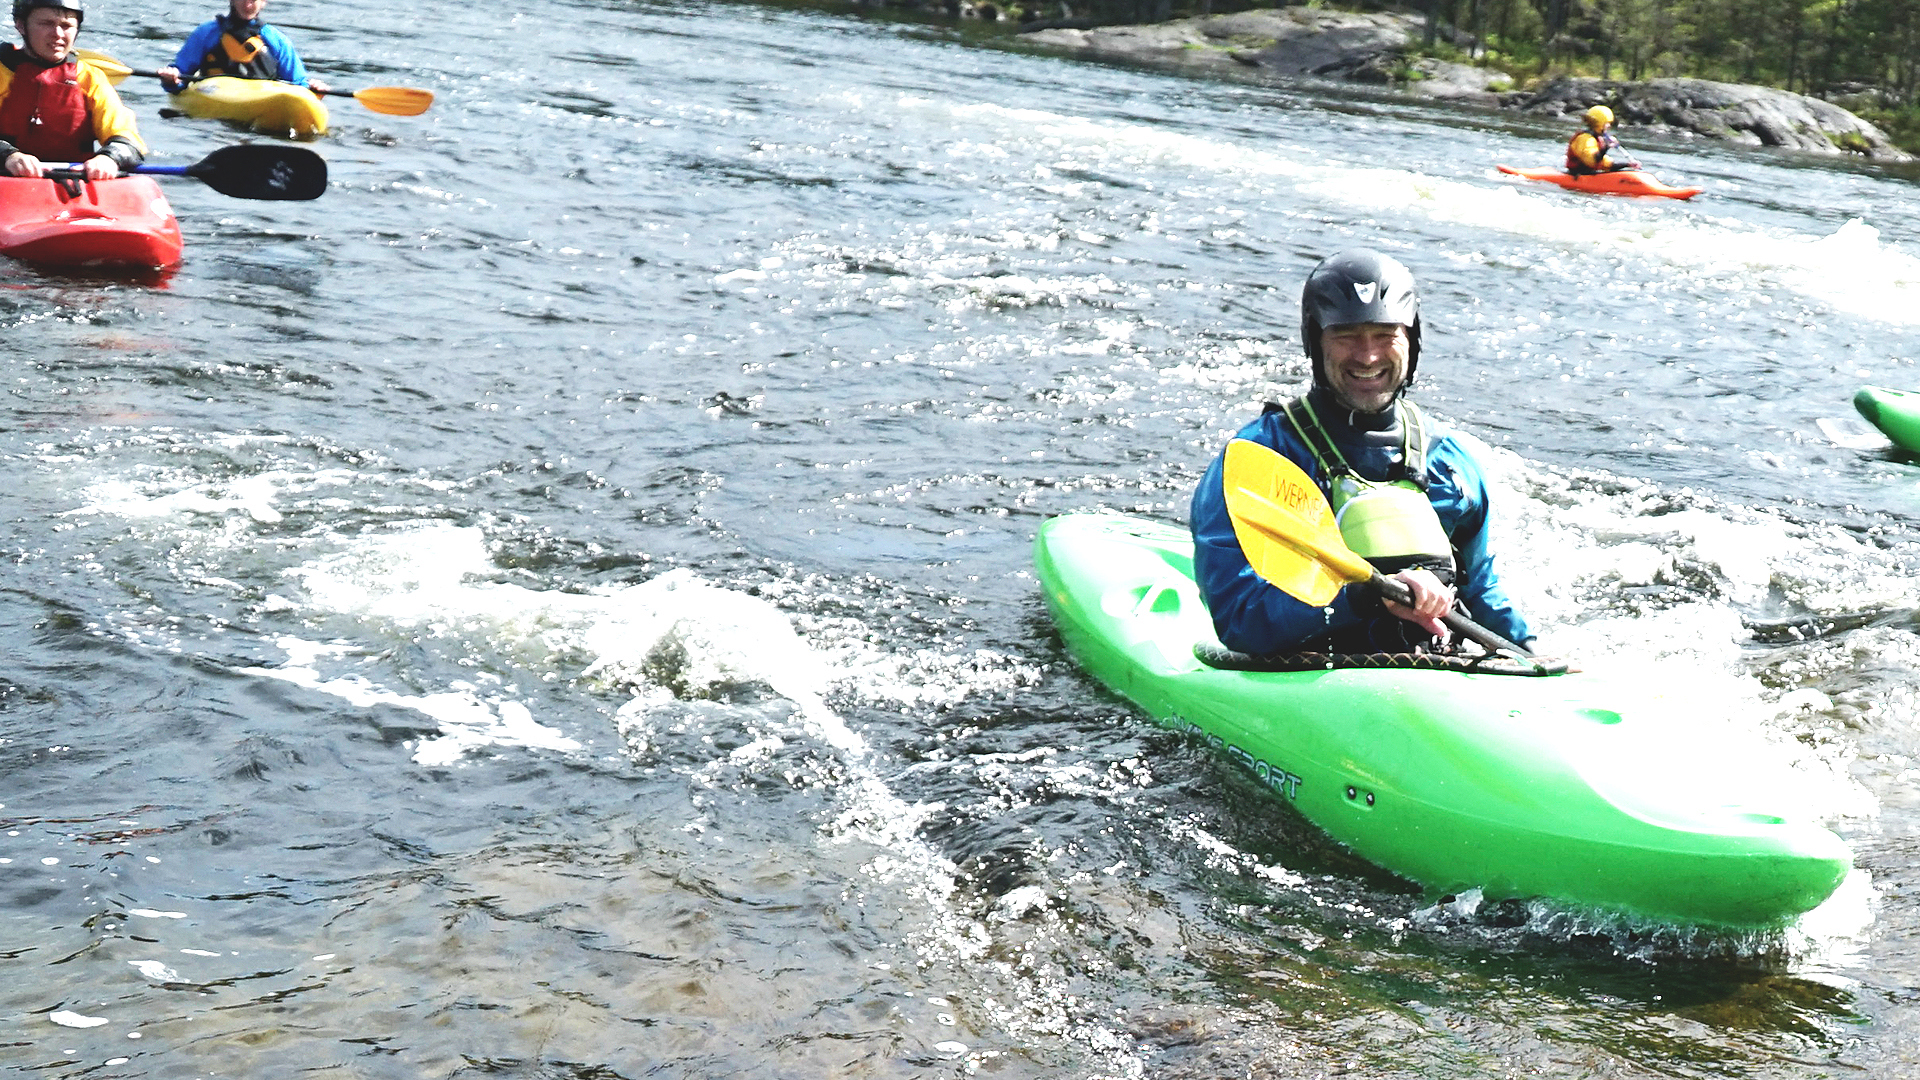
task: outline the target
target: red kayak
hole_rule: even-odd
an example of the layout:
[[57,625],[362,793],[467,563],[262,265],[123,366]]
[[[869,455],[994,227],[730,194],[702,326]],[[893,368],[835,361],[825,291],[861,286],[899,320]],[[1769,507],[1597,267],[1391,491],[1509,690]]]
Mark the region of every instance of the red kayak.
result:
[[1674,187],[1662,183],[1640,170],[1627,170],[1584,175],[1573,175],[1551,167],[1519,169],[1499,164],[1500,172],[1535,180],[1547,181],[1569,189],[1594,193],[1687,199],[1703,191],[1701,187]]
[[147,175],[83,183],[79,196],[70,195],[64,182],[35,178],[0,177],[0,255],[53,268],[151,270],[171,267],[181,260],[182,239],[177,220],[159,186]]

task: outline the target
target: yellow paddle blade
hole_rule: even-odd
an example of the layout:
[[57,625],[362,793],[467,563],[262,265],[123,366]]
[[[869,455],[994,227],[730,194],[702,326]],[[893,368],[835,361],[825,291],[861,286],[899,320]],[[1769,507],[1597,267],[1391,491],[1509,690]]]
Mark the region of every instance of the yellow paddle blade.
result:
[[132,69],[108,54],[88,49],[74,49],[75,54],[83,61],[107,77],[110,83],[117,85],[134,73]]
[[1330,602],[1344,584],[1371,580],[1373,567],[1346,546],[1323,493],[1310,477],[1289,459],[1262,444],[1236,439],[1227,446],[1223,474],[1226,502],[1236,537],[1255,572],[1263,579],[1309,605],[1321,606]]
[[407,87],[369,87],[350,92],[352,97],[373,112],[391,115],[409,116],[423,114],[433,103],[434,97],[432,92],[424,89]]

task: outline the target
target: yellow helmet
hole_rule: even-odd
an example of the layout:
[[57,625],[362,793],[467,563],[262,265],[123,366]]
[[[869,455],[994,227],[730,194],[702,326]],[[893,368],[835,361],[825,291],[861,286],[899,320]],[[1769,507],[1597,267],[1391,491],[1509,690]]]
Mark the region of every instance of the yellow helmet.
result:
[[1614,121],[1614,115],[1609,107],[1602,105],[1595,105],[1584,112],[1583,117],[1587,125],[1592,128],[1599,128],[1612,125]]

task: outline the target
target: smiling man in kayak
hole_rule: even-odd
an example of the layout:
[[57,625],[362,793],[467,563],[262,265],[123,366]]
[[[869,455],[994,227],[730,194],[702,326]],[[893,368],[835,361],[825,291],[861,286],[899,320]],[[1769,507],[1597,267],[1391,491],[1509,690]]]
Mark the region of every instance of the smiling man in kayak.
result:
[[1604,105],[1596,105],[1583,112],[1585,128],[1573,136],[1568,145],[1565,171],[1575,176],[1638,169],[1640,164],[1629,156],[1611,130],[1615,118],[1611,109]]
[[231,0],[229,11],[197,27],[187,38],[172,64],[158,71],[168,91],[177,92],[196,74],[201,77],[222,76],[282,81],[325,93],[327,85],[310,77],[294,46],[282,32],[259,18],[268,0]]
[[13,18],[25,46],[0,45],[0,164],[13,176],[39,176],[78,161],[88,180],[108,179],[141,164],[146,149],[138,137],[132,112],[124,106],[110,82],[91,65],[80,64],[72,48],[84,18],[80,0],[13,0]]
[[1400,653],[1431,650],[1444,630],[1439,621],[1458,600],[1471,619],[1531,651],[1534,634],[1500,585],[1488,547],[1489,499],[1483,471],[1445,425],[1433,421],[1404,397],[1421,357],[1421,323],[1412,275],[1400,262],[1372,251],[1354,250],[1327,257],[1309,275],[1302,297],[1301,333],[1314,381],[1308,393],[1283,405],[1271,404],[1236,436],[1276,450],[1306,471],[1327,495],[1348,546],[1406,585],[1414,603],[1407,607],[1379,599],[1368,589],[1345,587],[1327,608],[1311,607],[1257,576],[1236,535],[1225,497],[1225,454],[1214,461],[1195,491],[1190,518],[1195,544],[1195,576],[1222,644],[1256,656],[1287,652]]

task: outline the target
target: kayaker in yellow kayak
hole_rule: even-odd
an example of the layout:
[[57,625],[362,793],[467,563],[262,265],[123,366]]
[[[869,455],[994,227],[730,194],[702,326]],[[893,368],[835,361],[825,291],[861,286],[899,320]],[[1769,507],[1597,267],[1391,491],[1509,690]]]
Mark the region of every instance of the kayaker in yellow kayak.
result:
[[0,162],[10,175],[36,177],[78,161],[88,180],[109,179],[142,163],[146,149],[138,136],[133,113],[124,105],[109,80],[91,65],[79,63],[73,47],[85,15],[80,0],[13,0],[13,18],[25,46],[0,45]]
[[1325,491],[1347,546],[1408,586],[1415,604],[1405,607],[1380,599],[1369,589],[1348,586],[1325,608],[1310,606],[1257,576],[1238,540],[1226,502],[1224,453],[1209,468],[1191,499],[1190,525],[1195,543],[1195,578],[1222,644],[1256,656],[1290,652],[1401,653],[1430,650],[1444,630],[1438,622],[1458,598],[1469,618],[1531,651],[1535,634],[1501,586],[1488,545],[1489,495],[1482,469],[1447,426],[1428,417],[1404,397],[1420,359],[1421,323],[1413,276],[1400,262],[1372,251],[1354,249],[1326,258],[1310,273],[1302,296],[1301,335],[1312,369],[1312,389],[1284,405],[1272,404],[1236,435],[1274,449],[1302,468]]
[[1573,175],[1591,175],[1599,173],[1640,169],[1639,163],[1628,155],[1611,129],[1614,123],[1614,114],[1606,105],[1595,105],[1582,113],[1586,128],[1572,136],[1567,149],[1565,171]]
[[227,76],[282,81],[325,93],[327,84],[310,77],[296,49],[286,35],[259,18],[268,0],[231,0],[229,11],[197,27],[189,36],[170,65],[158,71],[167,90],[177,93],[191,77]]

